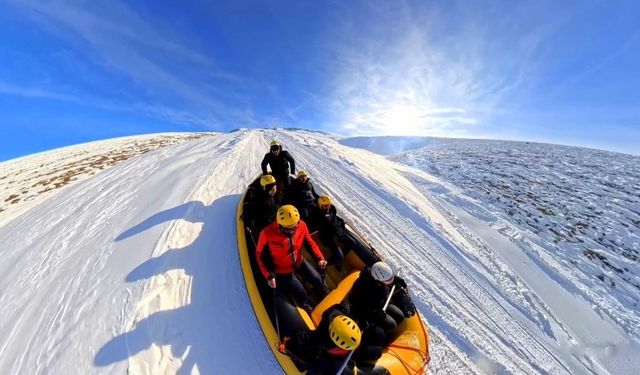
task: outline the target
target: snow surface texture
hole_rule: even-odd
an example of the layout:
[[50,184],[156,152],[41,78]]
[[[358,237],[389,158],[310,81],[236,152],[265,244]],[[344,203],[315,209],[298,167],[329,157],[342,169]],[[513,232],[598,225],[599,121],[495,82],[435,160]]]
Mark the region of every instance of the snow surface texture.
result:
[[180,133],[170,133],[118,138],[106,141],[100,141],[48,151],[0,163],[0,226],[10,219],[34,206],[48,197],[57,190],[75,181],[79,181],[87,177],[92,176],[104,169],[135,156],[169,145],[195,139],[206,134]]
[[[297,166],[308,171],[318,190],[332,195],[338,210],[407,280],[417,307],[430,328],[432,360],[428,372],[436,374],[634,374],[640,366],[638,311],[625,304],[637,298],[629,289],[607,289],[610,294],[600,291],[607,286],[596,277],[567,268],[563,251],[545,247],[546,234],[533,232],[484,201],[472,197],[461,188],[431,174],[415,157],[397,162],[369,152],[344,146],[331,136],[301,131],[246,130],[195,139],[155,150],[117,164],[81,181],[70,181],[38,203],[12,213],[0,228],[3,247],[0,265],[0,372],[7,373],[49,374],[54,373],[210,374],[281,373],[255,318],[246,293],[237,255],[235,213],[241,193],[260,170],[259,164],[272,139],[278,139],[296,159]],[[33,163],[29,171],[43,176],[55,167]],[[632,250],[639,231],[631,228],[628,243]],[[579,266],[590,263],[590,257],[576,257]],[[62,158],[62,152],[48,154],[51,161]],[[113,144],[113,149],[124,150],[130,146]],[[5,179],[15,181],[13,173]]]

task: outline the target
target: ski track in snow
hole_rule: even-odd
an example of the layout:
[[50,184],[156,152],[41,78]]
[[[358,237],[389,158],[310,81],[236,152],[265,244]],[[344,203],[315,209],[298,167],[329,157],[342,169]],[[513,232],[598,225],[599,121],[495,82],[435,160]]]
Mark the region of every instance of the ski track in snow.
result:
[[[322,190],[330,193],[337,201],[339,210],[356,216],[346,216],[372,241],[387,260],[401,269],[405,279],[411,280],[412,290],[419,300],[418,305],[430,324],[433,336],[443,335],[441,340],[456,348],[455,352],[462,355],[459,366],[470,372],[475,368],[481,367],[480,371],[493,372],[529,373],[538,372],[546,367],[546,371],[558,373],[562,370],[568,372],[557,359],[558,353],[548,354],[544,348],[545,337],[531,335],[531,324],[509,310],[513,310],[508,301],[498,300],[490,285],[484,283],[473,268],[461,266],[459,259],[452,258],[459,250],[446,238],[437,233],[425,219],[416,214],[409,202],[404,202],[385,189],[385,182],[404,180],[386,159],[366,153],[355,152],[335,144],[330,148],[321,144],[327,142],[319,139],[312,148],[296,149],[292,146],[298,144],[284,139],[284,143],[302,165],[308,165],[311,175]],[[433,372],[448,372],[452,357],[438,357],[437,352],[433,354],[432,367]],[[417,201],[417,192],[408,183],[402,188]],[[326,161],[334,158],[343,160],[339,168]],[[421,227],[416,226],[407,215],[420,222]],[[341,154],[348,153],[347,157],[339,157],[336,148]],[[365,179],[362,174],[371,173],[372,177]],[[415,256],[407,257],[408,252],[416,252]],[[304,136],[308,143],[310,137]]]
[[[473,216],[465,213],[475,204],[456,189],[432,176],[368,152],[343,146],[327,135],[303,131],[254,130],[220,134],[159,149],[124,162],[87,179],[73,184],[0,227],[4,246],[0,268],[0,367],[3,373],[73,373],[192,374],[281,373],[257,323],[246,292],[237,254],[235,214],[242,191],[260,172],[260,163],[272,139],[278,139],[296,160],[297,170],[306,169],[319,192],[331,194],[341,215],[370,242],[407,280],[416,305],[430,329],[432,358],[429,374],[630,374],[639,353],[612,321],[603,320],[576,294],[566,290],[525,254],[516,254],[504,236],[487,224],[493,220],[491,213],[476,206]],[[579,310],[580,322],[572,321],[574,312]],[[559,293],[540,290],[548,287]]]

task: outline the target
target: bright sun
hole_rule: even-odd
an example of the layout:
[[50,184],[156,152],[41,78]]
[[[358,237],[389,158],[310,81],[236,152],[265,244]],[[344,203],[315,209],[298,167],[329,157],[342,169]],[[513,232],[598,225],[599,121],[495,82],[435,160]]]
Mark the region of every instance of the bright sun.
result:
[[414,106],[404,104],[400,104],[392,107],[387,110],[382,112],[378,121],[387,129],[390,134],[399,135],[417,135],[420,133],[421,125],[423,125],[425,121],[425,114],[418,108]]

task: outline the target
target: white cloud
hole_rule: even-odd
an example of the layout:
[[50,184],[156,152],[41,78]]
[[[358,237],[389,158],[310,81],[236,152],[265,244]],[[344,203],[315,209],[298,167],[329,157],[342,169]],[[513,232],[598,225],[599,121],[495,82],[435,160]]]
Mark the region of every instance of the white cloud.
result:
[[[336,33],[344,37],[335,38],[337,56],[331,64],[334,74],[333,90],[326,104],[334,113],[338,131],[354,134],[408,134],[445,136],[449,133],[470,134],[480,132],[479,128],[497,114],[518,105],[518,100],[533,83],[538,64],[536,54],[565,16],[551,17],[543,24],[525,17],[532,7],[495,9],[453,5],[450,10],[424,4],[416,8],[405,3],[391,10],[387,4],[374,3],[381,9],[371,8],[367,20],[379,27],[373,31],[358,32],[358,15],[351,17],[346,15]],[[525,20],[521,24],[512,22],[508,15],[515,15],[517,19]],[[446,11],[457,13],[442,15]]]

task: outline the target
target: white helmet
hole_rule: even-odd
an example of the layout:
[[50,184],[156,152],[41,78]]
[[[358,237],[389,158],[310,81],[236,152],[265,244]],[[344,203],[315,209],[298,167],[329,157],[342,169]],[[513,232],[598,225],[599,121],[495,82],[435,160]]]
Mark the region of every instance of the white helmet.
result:
[[374,279],[385,284],[390,284],[394,279],[394,273],[390,266],[384,262],[380,261],[374,264],[371,268],[371,274]]

